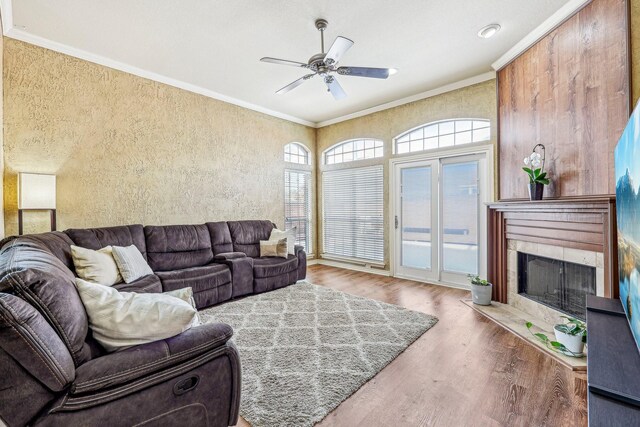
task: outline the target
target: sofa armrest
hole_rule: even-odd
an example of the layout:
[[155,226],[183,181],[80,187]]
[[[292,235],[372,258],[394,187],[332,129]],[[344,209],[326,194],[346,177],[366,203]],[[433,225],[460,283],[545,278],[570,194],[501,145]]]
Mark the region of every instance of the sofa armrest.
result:
[[229,252],[216,255],[215,254],[213,262],[226,265],[230,269],[232,277],[232,298],[250,294],[253,293],[253,258],[247,257],[245,253],[241,252]]
[[82,365],[76,369],[76,377],[70,389],[71,395],[92,392],[116,385],[125,383],[173,366],[196,357],[215,348],[223,346],[233,336],[233,330],[229,325],[221,323],[211,323],[192,328],[176,336],[146,344],[135,346],[125,350],[109,354],[92,360]]
[[306,252],[304,250],[302,246],[296,244],[295,248],[296,256],[298,259],[297,280],[303,280],[306,278],[307,262]]
[[225,253],[221,253],[216,255],[215,254],[213,259],[217,261],[223,261],[237,259],[245,258],[247,257],[245,253],[243,252],[227,252]]

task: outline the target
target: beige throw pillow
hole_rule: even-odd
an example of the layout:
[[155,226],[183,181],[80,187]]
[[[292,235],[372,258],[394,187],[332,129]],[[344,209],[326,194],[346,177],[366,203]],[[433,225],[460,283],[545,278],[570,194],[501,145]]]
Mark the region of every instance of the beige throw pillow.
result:
[[97,251],[72,245],[71,246],[71,253],[76,272],[79,277],[87,281],[104,285],[109,286],[122,282],[122,278],[112,254],[112,247],[108,246]]
[[279,239],[281,240],[276,240],[260,241],[260,257],[278,257],[287,258],[287,239]]
[[197,315],[197,310],[188,302],[174,296],[158,293],[144,293],[120,292],[111,287],[98,285],[78,278],[75,283],[87,313],[93,336],[107,351],[111,351],[168,338],[179,334],[187,330],[192,326]]
[[297,227],[294,227],[285,231],[274,228],[271,233],[269,240],[279,240],[285,238],[287,239],[287,252],[291,255],[295,255],[295,243],[297,231]]
[[191,327],[198,326],[202,324],[196,305],[195,300],[193,296],[193,291],[191,287],[182,288],[174,291],[163,292],[163,295],[167,295],[175,297],[180,299],[190,304],[196,311],[196,315],[193,322],[192,321]]
[[139,250],[135,245],[126,247],[112,246],[112,253],[121,275],[126,283],[130,283],[142,277],[153,274],[153,272]]

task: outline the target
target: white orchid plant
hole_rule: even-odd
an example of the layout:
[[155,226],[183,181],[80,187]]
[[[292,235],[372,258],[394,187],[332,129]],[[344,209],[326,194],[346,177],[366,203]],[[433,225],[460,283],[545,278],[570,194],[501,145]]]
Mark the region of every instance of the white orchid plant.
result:
[[[548,185],[550,182],[544,169],[545,159],[545,148],[543,144],[537,144],[530,155],[524,158],[525,167],[523,169],[529,177],[529,182],[532,184],[539,184]],[[536,150],[540,147],[542,154],[541,154]]]

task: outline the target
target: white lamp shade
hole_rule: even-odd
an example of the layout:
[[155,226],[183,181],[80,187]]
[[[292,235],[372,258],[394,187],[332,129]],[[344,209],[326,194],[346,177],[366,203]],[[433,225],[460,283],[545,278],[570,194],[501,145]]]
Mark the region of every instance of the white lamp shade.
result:
[[25,173],[19,173],[18,178],[18,209],[56,209],[56,176],[52,175]]

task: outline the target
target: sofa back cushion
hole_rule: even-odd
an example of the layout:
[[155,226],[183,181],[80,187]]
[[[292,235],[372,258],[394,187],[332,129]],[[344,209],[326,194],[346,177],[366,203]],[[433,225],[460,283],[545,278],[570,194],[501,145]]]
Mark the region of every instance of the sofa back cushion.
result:
[[69,351],[51,326],[35,308],[20,298],[6,293],[0,293],[0,347],[9,354],[26,370],[51,390],[57,392],[61,391],[69,385],[75,378],[75,367]]
[[72,271],[74,271],[74,264],[72,258],[70,246],[74,244],[72,240],[65,233],[58,231],[37,234],[18,236],[12,236],[0,242],[0,248],[10,241],[19,238],[25,241],[32,241],[45,247],[55,256],[68,268]]
[[56,332],[66,346],[76,367],[93,357],[94,349],[88,340],[88,319],[83,305],[75,286],[75,277],[73,272],[68,268],[42,244],[36,242],[32,239],[16,238],[0,249],[0,292],[11,293],[26,301],[39,311]]
[[229,221],[228,225],[233,245],[233,251],[238,252],[243,252],[250,257],[260,257],[260,240],[269,240],[271,232],[274,227],[272,221],[258,220],[248,220],[246,221]]
[[71,229],[64,231],[77,246],[91,249],[98,250],[107,246],[120,246],[124,247],[134,245],[138,248],[146,261],[147,258],[147,252],[144,233],[142,225],[128,225],[121,226],[85,229]]
[[228,253],[234,251],[229,228],[227,222],[221,221],[223,222],[210,222],[205,224],[209,230],[212,246],[213,254],[216,255],[222,253]]
[[213,255],[210,235],[207,226],[203,224],[200,225],[144,226],[147,249],[147,257],[150,267],[155,271],[169,271],[205,265],[212,261]]

